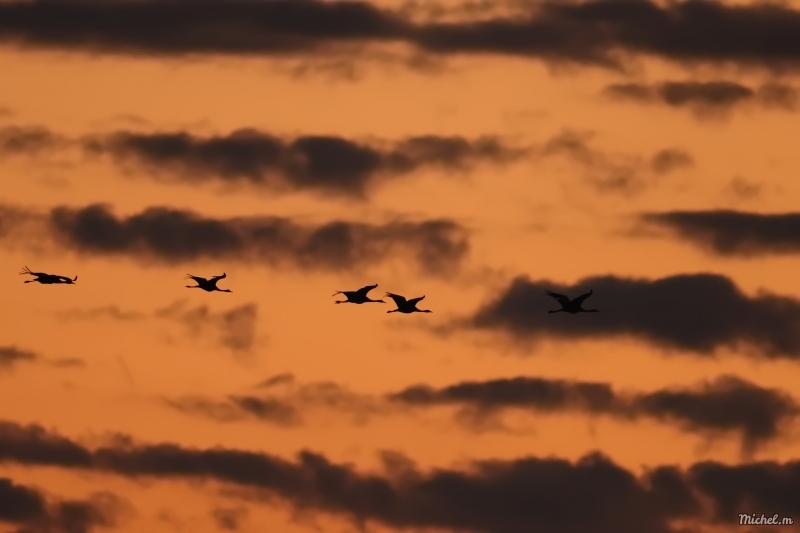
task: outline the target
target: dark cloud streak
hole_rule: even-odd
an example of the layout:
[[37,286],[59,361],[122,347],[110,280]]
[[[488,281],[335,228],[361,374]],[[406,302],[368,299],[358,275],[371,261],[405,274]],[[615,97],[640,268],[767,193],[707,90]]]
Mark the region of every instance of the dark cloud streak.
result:
[[413,406],[455,405],[488,416],[508,408],[530,409],[544,413],[577,412],[595,415],[603,414],[631,421],[645,417],[675,424],[682,429],[714,435],[736,430],[742,434],[742,451],[748,455],[759,445],[775,438],[800,412],[800,408],[790,396],[778,390],[763,388],[735,377],[726,375],[692,388],[668,388],[647,393],[614,391],[610,384],[527,377],[476,382],[463,382],[437,389],[424,385],[416,385],[390,395],[390,400]]
[[22,350],[13,346],[0,346],[0,371],[10,369],[18,363],[24,361],[29,362],[33,362],[38,359],[38,355],[35,353],[30,351]]
[[[105,205],[91,205],[83,208],[56,207],[49,214],[27,213],[25,219],[37,218],[43,226],[39,230],[51,238],[51,245],[84,254],[104,256],[127,256],[134,259],[154,260],[171,263],[192,261],[205,258],[258,262],[274,267],[288,267],[312,270],[351,270],[394,258],[415,264],[424,274],[439,276],[452,274],[458,269],[469,251],[469,232],[451,220],[395,221],[383,224],[337,221],[316,225],[295,223],[292,219],[265,216],[222,219],[207,218],[192,212],[163,207],[153,207],[126,217],[118,217]],[[7,216],[0,210],[0,228],[7,229],[9,236],[20,218],[16,211],[10,210]]]
[[198,183],[215,179],[233,183],[244,182],[276,191],[297,190],[310,190],[359,198],[363,198],[370,188],[380,180],[412,172],[426,166],[433,166],[452,171],[464,170],[481,161],[501,164],[525,156],[525,150],[506,147],[500,139],[488,137],[471,140],[458,137],[421,136],[387,144],[384,148],[333,136],[305,136],[287,140],[257,130],[247,129],[220,136],[200,137],[184,132],[162,133],[143,133],[119,132],[86,140],[85,147],[91,153],[107,154],[120,164],[132,162],[165,179]]
[[449,22],[415,22],[399,13],[382,10],[366,2],[276,1],[240,1],[168,2],[154,0],[113,2],[100,1],[64,2],[35,0],[0,3],[0,42],[25,47],[41,47],[103,53],[166,56],[209,54],[296,56],[302,54],[324,56],[346,48],[352,56],[353,48],[370,43],[405,43],[431,55],[496,54],[539,58],[552,62],[568,62],[619,68],[633,55],[652,55],[680,62],[738,63],[745,66],[778,68],[797,65],[800,55],[800,11],[778,4],[729,5],[703,0],[692,0],[661,5],[645,0],[596,0],[584,2],[549,2],[532,4],[527,11],[513,16],[499,15]]
[[[69,461],[61,466],[84,468],[138,478],[214,480],[264,491],[265,496],[276,495],[291,503],[296,509],[334,513],[349,517],[360,523],[373,521],[397,528],[447,528],[489,533],[522,533],[534,530],[546,533],[575,533],[589,530],[601,533],[678,533],[670,524],[674,521],[727,524],[738,512],[777,513],[787,516],[800,515],[800,503],[795,496],[800,479],[800,462],[754,462],[744,465],[729,465],[713,462],[696,463],[685,470],[670,466],[654,466],[638,476],[597,453],[591,453],[574,462],[556,458],[525,457],[513,460],[476,461],[462,469],[440,468],[425,472],[418,469],[408,458],[387,451],[383,456],[385,473],[359,473],[353,466],[333,463],[320,454],[303,451],[292,461],[266,454],[222,448],[192,449],[173,444],[138,444],[120,435],[115,444],[92,450],[70,442],[89,462]],[[2,460],[31,464],[28,450],[17,441],[6,443],[5,434],[0,431],[0,448],[7,450]],[[33,426],[15,426],[13,433],[36,435],[40,449],[65,439]],[[58,458],[51,455],[49,465]]]
[[752,213],[728,210],[712,210],[710,211],[677,211],[645,214],[641,216],[641,222],[662,226],[674,231],[678,236],[717,254],[725,256],[743,256],[748,257],[771,254],[793,254],[800,253],[800,213],[768,214]]
[[708,82],[686,81],[670,81],[651,85],[633,83],[608,85],[604,91],[605,95],[615,100],[649,103],[658,103],[677,108],[688,108],[700,117],[704,117],[724,114],[745,104],[756,104],[762,107],[794,111],[798,100],[798,90],[791,86],[775,83],[766,83],[756,90],[732,81],[712,81]]

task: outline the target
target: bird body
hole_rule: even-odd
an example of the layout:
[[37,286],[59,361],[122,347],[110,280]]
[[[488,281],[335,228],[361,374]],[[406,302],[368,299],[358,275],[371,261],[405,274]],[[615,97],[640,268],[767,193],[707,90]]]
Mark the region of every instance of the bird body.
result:
[[407,314],[417,312],[431,313],[431,310],[423,310],[417,309],[416,304],[426,297],[424,296],[408,300],[402,296],[387,292],[386,296],[392,298],[397,306],[397,309],[388,311],[386,313],[399,312]]
[[30,274],[37,277],[31,280],[26,280],[24,283],[38,282],[42,284],[74,284],[77,279],[77,276],[71,279],[65,276],[54,275],[40,272],[32,272],[26,265],[20,273],[20,275]]
[[336,304],[347,303],[361,304],[370,302],[379,303],[387,303],[383,300],[373,300],[368,297],[367,293],[379,285],[375,284],[374,285],[366,286],[354,291],[336,291],[332,296],[339,294],[343,294],[347,300],[341,300],[335,301]]
[[561,304],[562,308],[558,310],[552,310],[548,313],[565,312],[572,314],[583,312],[600,312],[596,309],[587,310],[582,308],[582,304],[587,298],[591,296],[593,291],[589,292],[579,296],[574,299],[570,300],[567,296],[549,291],[546,291],[546,293],[557,300]]
[[204,278],[191,275],[192,274],[187,274],[188,278],[195,280],[198,284],[195,286],[185,286],[188,288],[199,288],[208,292],[218,291],[221,292],[233,292],[228,289],[219,289],[216,285],[219,280],[225,278],[226,274],[224,273],[220,276],[215,276],[209,279]]

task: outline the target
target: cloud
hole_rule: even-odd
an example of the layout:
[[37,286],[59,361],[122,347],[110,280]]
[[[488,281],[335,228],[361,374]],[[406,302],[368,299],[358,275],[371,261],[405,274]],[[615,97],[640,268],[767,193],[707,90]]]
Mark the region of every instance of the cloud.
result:
[[[117,217],[108,206],[96,204],[81,208],[56,207],[46,215],[29,212],[26,217],[36,219],[53,246],[89,255],[106,256],[127,256],[132,259],[151,262],[156,261],[173,264],[207,258],[256,262],[270,266],[313,270],[350,271],[390,259],[401,259],[416,265],[423,274],[436,276],[451,275],[458,269],[469,250],[468,231],[454,221],[443,219],[414,222],[397,220],[383,224],[337,221],[314,225],[297,223],[287,218],[260,216],[219,219],[204,217],[193,212],[165,207],[153,207],[126,217]],[[12,245],[13,229],[19,222],[18,210],[0,210],[0,228],[6,228],[7,243]]]
[[[531,280],[525,277],[518,277],[494,299],[486,303],[459,325],[479,329],[501,330],[523,342],[547,336],[568,339],[588,338],[633,337],[660,347],[709,356],[720,348],[756,348],[760,357],[797,359],[800,355],[800,301],[793,298],[763,293],[752,297],[743,293],[726,277],[714,274],[700,273],[676,275],[653,280],[624,278],[609,275],[586,278],[571,287],[544,280]],[[585,315],[547,314],[549,309],[558,309],[559,304],[546,294],[546,289],[574,297],[592,290],[591,305],[601,311]]]
[[11,461],[28,465],[58,466],[67,467],[89,467],[92,463],[92,453],[82,446],[68,439],[49,432],[39,426],[34,425],[24,426],[11,422],[0,421],[0,462]]
[[[17,155],[21,154],[34,155],[57,148],[64,146],[67,141],[63,138],[45,128],[39,127],[30,127],[8,126],[0,129],[0,157],[10,155]],[[2,4],[0,4],[0,11],[2,11]]]
[[652,158],[650,162],[650,166],[653,172],[657,174],[666,174],[683,167],[687,167],[693,165],[694,161],[690,154],[683,150],[675,149],[665,149],[656,153]]
[[286,383],[290,383],[294,382],[295,378],[292,373],[283,373],[271,377],[255,385],[256,388],[269,388],[278,385]]
[[206,304],[192,309],[186,309],[186,300],[180,300],[165,308],[155,311],[155,317],[174,319],[186,325],[192,335],[196,336],[209,327],[215,327],[219,332],[219,341],[221,345],[230,349],[234,352],[247,352],[251,350],[255,341],[255,330],[258,314],[258,306],[254,303],[247,303],[224,312],[212,313]]
[[677,211],[643,214],[640,220],[645,223],[658,225],[674,231],[679,237],[720,255],[727,256],[743,256],[748,257],[771,254],[789,254],[800,253],[800,213],[764,214],[725,210],[710,210],[708,211]]
[[250,420],[256,420],[286,427],[301,425],[304,421],[302,414],[310,409],[325,408],[352,415],[354,423],[363,424],[373,415],[384,415],[398,411],[397,407],[389,405],[380,398],[371,395],[355,393],[338,384],[326,381],[299,385],[294,384],[294,378],[289,374],[282,374],[256,386],[261,389],[281,386],[283,390],[280,394],[258,395],[231,395],[222,400],[199,396],[186,396],[182,398],[166,400],[166,404],[185,413],[204,416],[223,422]]
[[459,407],[454,418],[470,430],[484,430],[488,421],[500,428],[500,415],[507,409],[520,409],[543,413],[579,413],[594,416],[603,415],[624,421],[650,419],[711,438],[729,437],[731,433],[740,433],[743,453],[748,456],[760,445],[779,437],[800,412],[800,406],[783,391],[762,387],[731,375],[726,375],[688,387],[671,387],[648,392],[614,390],[610,383],[590,382],[522,376],[506,379],[461,382],[438,389],[424,384],[414,385],[397,392],[381,395],[358,394],[334,383],[326,382],[297,385],[281,376],[268,387],[281,387],[281,392],[259,395],[231,395],[221,401],[197,395],[166,401],[167,405],[186,413],[204,416],[223,422],[255,420],[288,427],[304,423],[301,415],[319,407],[353,415],[356,423],[365,423],[370,416],[409,414],[409,409],[449,406]]
[[247,518],[248,514],[247,508],[243,507],[238,507],[236,508],[218,508],[213,510],[212,515],[219,529],[226,531],[236,531],[239,529],[241,522]]
[[513,15],[499,14],[483,15],[478,19],[416,22],[398,12],[390,12],[364,2],[280,1],[264,2],[252,0],[238,2],[233,6],[222,0],[210,0],[200,3],[150,1],[108,3],[100,0],[77,2],[57,2],[35,0],[0,3],[0,42],[17,46],[102,53],[166,56],[210,55],[331,57],[352,54],[370,44],[407,43],[418,53],[436,56],[492,54],[536,58],[555,63],[566,62],[619,69],[633,56],[656,56],[683,63],[734,63],[742,66],[779,68],[796,66],[800,52],[800,12],[784,4],[729,5],[703,0],[659,4],[646,0],[591,0],[583,3],[555,2],[529,4],[527,10]]
[[[693,164],[693,158],[684,150],[673,148],[662,149],[647,160],[641,156],[605,153],[590,146],[591,133],[564,130],[539,145],[516,147],[498,137],[485,136],[474,139],[429,135],[406,138],[398,141],[375,140],[362,142],[334,136],[304,136],[287,139],[253,129],[241,129],[226,135],[201,137],[186,132],[148,133],[120,132],[90,135],[69,141],[94,156],[105,155],[131,175],[141,171],[155,179],[170,183],[194,184],[212,182],[233,186],[247,184],[277,193],[311,191],[325,195],[364,200],[380,184],[425,167],[463,173],[482,162],[503,165],[522,158],[539,159],[562,156],[583,167],[590,183],[599,191],[638,192],[648,185],[646,174],[663,175]],[[17,143],[26,146],[23,138]]]
[[277,191],[308,190],[363,199],[372,186],[385,179],[409,173],[429,165],[451,171],[463,171],[481,161],[501,164],[523,157],[525,150],[508,147],[500,139],[489,137],[470,140],[459,137],[419,136],[396,142],[383,142],[384,147],[362,143],[335,136],[304,136],[288,140],[254,129],[243,129],[221,136],[199,137],[186,132],[152,133],[117,132],[112,134],[93,136],[83,142],[89,153],[107,154],[119,164],[133,163],[154,175],[168,180],[196,183],[214,180],[230,183],[247,183]]
[[240,129],[224,135],[202,136],[183,131],[149,133],[128,131],[97,133],[70,139],[40,127],[0,127],[0,154],[17,154],[38,155],[44,151],[76,146],[91,156],[106,156],[125,170],[139,171],[165,182],[194,184],[212,182],[234,185],[247,184],[275,192],[308,191],[363,200],[376,187],[386,181],[428,167],[462,174],[482,162],[503,165],[529,156],[529,148],[513,147],[501,138],[488,136],[471,139],[455,136],[422,135],[394,141],[382,140],[358,141],[336,136],[310,135],[287,138],[254,129]]
[[200,415],[222,422],[240,421],[250,418],[284,427],[293,427],[302,423],[302,417],[295,407],[289,404],[273,398],[260,398],[252,396],[229,396],[227,401],[216,401],[200,396],[186,396],[181,398],[166,400],[166,404],[185,413]]
[[765,83],[756,90],[732,81],[712,81],[708,82],[686,81],[669,81],[650,85],[633,83],[608,85],[603,93],[612,99],[649,103],[657,103],[678,108],[688,108],[700,117],[724,114],[736,107],[746,104],[756,104],[762,107],[792,111],[796,109],[798,98],[798,90],[791,86],[775,83]]
[[717,431],[739,430],[743,437],[743,451],[750,453],[760,443],[776,437],[782,425],[800,414],[798,406],[789,396],[775,389],[766,389],[732,376],[722,376],[712,382],[708,382],[693,390],[687,389],[663,390],[636,396],[632,402],[632,412],[677,422],[688,429],[696,431]]
[[[395,528],[447,528],[489,533],[520,533],[534,530],[546,533],[566,533],[590,531],[601,533],[677,533],[682,530],[672,523],[727,524],[740,512],[789,516],[800,515],[800,503],[795,496],[800,477],[800,462],[752,462],[741,466],[704,461],[682,469],[672,466],[652,466],[639,475],[625,469],[595,451],[573,462],[557,458],[522,457],[517,459],[473,461],[465,467],[420,470],[406,457],[389,451],[383,454],[384,472],[361,473],[349,464],[338,464],[317,453],[302,450],[293,461],[267,454],[218,447],[211,449],[185,448],[175,444],[142,444],[120,436],[114,444],[93,449],[81,448],[90,461],[81,468],[136,478],[185,479],[212,479],[280,497],[297,509],[337,514],[361,523],[376,522]],[[31,434],[48,443],[65,439],[34,426],[16,426],[16,433]],[[12,447],[17,456],[6,454],[3,460],[31,464],[24,447]],[[0,448],[10,448],[0,432]],[[71,461],[65,467],[80,466]]]
[[56,367],[61,368],[81,368],[86,366],[86,364],[83,360],[76,358],[61,358],[50,361],[50,364]]
[[0,346],[0,371],[5,370],[9,370],[19,362],[24,361],[32,362],[37,360],[38,356],[36,353],[19,349],[13,346]]
[[693,159],[686,151],[674,148],[664,149],[653,155],[649,161],[639,156],[605,153],[590,146],[591,133],[566,130],[550,138],[534,151],[539,158],[547,158],[555,156],[565,156],[572,162],[584,167],[588,181],[599,192],[639,193],[652,183],[645,179],[648,172],[657,175],[663,175],[693,164]]
[[725,188],[725,192],[731,195],[738,200],[752,200],[761,194],[762,190],[762,185],[755,183],[749,182],[738,176],[733,178]]
[[80,309],[76,308],[68,310],[57,312],[56,315],[63,320],[92,320],[97,318],[106,317],[122,321],[131,321],[145,319],[145,314],[138,312],[121,310],[117,305],[108,305],[89,309]]
[[647,393],[639,392],[614,391],[609,383],[585,382],[531,377],[463,382],[437,389],[424,385],[415,385],[388,396],[390,400],[418,407],[453,405],[461,407],[467,412],[456,418],[469,421],[475,417],[463,415],[473,413],[484,419],[509,408],[528,409],[544,413],[577,412],[594,415],[601,414],[629,420],[649,418],[676,425],[682,429],[716,436],[731,431],[741,432],[743,452],[750,453],[760,444],[777,437],[780,430],[800,413],[800,408],[790,396],[778,390],[763,388],[733,376],[724,375],[710,382],[704,382],[695,387],[662,389]]
[[98,526],[108,527],[116,525],[120,512],[128,508],[129,504],[110,492],[95,493],[87,501],[69,500],[48,502],[41,492],[33,488],[16,484],[10,479],[0,477],[0,521],[22,526],[19,532],[32,533],[88,533]]

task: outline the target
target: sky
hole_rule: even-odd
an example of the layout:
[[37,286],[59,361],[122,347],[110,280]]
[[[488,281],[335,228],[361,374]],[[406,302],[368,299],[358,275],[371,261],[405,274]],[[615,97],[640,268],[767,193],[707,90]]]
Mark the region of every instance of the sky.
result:
[[[625,0],[344,2],[313,0],[5,0],[0,3],[0,267],[0,533],[190,532],[367,533],[716,533],[795,530],[800,520],[800,391],[799,201],[800,5],[790,3]],[[598,313],[548,313],[560,306],[546,291],[577,297]],[[374,303],[335,305],[344,292],[375,284]],[[23,268],[77,279],[74,284],[24,283]],[[217,293],[186,289],[188,276],[224,275]],[[396,314],[388,292],[415,299],[431,313]],[[741,514],[794,519],[794,526],[739,526]]]

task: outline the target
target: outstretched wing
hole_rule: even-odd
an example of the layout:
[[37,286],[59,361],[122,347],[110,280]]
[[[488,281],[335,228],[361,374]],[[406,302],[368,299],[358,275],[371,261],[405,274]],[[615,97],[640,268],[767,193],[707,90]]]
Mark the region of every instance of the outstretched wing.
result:
[[226,278],[226,274],[224,272],[222,275],[213,277],[208,281],[214,282],[218,281],[218,280]]
[[589,292],[579,296],[573,300],[573,303],[577,305],[581,305],[584,300],[591,296],[593,291],[591,289]]
[[423,296],[416,298],[415,298],[408,300],[408,302],[410,305],[414,305],[425,298],[424,294]]
[[190,278],[196,281],[198,284],[207,282],[208,280],[205,278],[200,277],[189,274],[187,274],[187,279]]
[[550,296],[556,299],[562,306],[566,306],[570,304],[570,299],[565,295],[552,292],[546,289],[546,293]]
[[354,291],[355,293],[360,295],[366,297],[368,292],[372,290],[378,286],[378,284],[373,284],[375,285],[366,286],[361,288],[356,291]]
[[405,297],[391,293],[387,292],[386,295],[394,300],[395,304],[399,307],[402,305],[406,304],[407,301],[406,301]]

